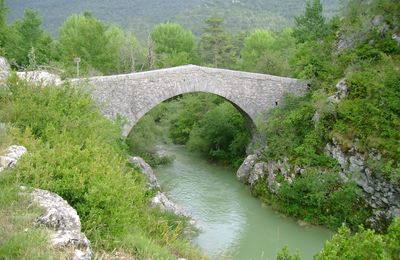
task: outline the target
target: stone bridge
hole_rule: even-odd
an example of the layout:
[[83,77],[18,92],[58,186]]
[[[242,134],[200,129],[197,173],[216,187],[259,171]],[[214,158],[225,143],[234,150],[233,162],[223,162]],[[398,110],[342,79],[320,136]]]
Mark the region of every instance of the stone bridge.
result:
[[[86,79],[93,87],[92,96],[100,106],[104,114],[111,119],[116,119],[119,114],[128,120],[123,129],[123,135],[126,136],[137,122],[154,107],[164,101],[181,94],[197,92],[204,92],[219,95],[231,103],[243,114],[250,124],[254,125],[254,120],[263,112],[279,103],[285,92],[301,95],[307,90],[307,83],[294,79],[262,74],[203,67],[192,65],[187,65],[178,67],[135,73],[119,75],[94,77]],[[83,81],[75,79],[71,82]]]

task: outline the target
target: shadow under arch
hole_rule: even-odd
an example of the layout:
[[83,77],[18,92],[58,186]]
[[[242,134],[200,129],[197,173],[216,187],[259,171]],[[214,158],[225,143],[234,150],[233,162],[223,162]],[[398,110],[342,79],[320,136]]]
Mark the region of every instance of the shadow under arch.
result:
[[220,97],[224,100],[228,102],[242,115],[245,120],[246,124],[246,127],[249,131],[252,136],[256,133],[256,125],[254,121],[248,113],[237,104],[233,101],[228,98],[218,94],[210,92],[204,91],[191,91],[187,92],[181,93],[165,98],[159,102],[154,102],[150,108],[143,110],[138,113],[141,116],[138,116],[134,122],[128,122],[124,125],[123,134],[126,137],[133,130],[135,126],[140,120],[142,118],[156,107],[162,103],[167,102],[181,96],[189,94],[206,93],[204,94],[214,95]]

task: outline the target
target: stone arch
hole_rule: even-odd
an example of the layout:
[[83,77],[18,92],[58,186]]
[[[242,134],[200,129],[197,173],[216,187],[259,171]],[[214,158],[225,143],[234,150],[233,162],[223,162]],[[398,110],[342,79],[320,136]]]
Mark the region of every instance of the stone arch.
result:
[[234,106],[243,117],[245,119],[247,127],[252,133],[254,132],[256,128],[255,123],[248,113],[233,101],[223,96],[214,93],[201,91],[191,91],[193,92],[188,92],[182,93],[169,97],[166,98],[160,102],[155,102],[153,106],[150,106],[143,110],[139,112],[138,112],[137,116],[136,121],[133,121],[129,122],[125,125],[127,133],[123,135],[127,136],[129,134],[131,130],[140,120],[143,117],[154,108],[164,102],[174,98],[181,95],[196,93],[204,93],[214,95],[221,97],[228,102]]
[[93,86],[92,97],[99,105],[103,114],[112,119],[116,119],[119,115],[124,117],[127,121],[122,133],[125,137],[138,120],[153,107],[168,99],[181,94],[196,92],[205,92],[221,96],[233,104],[243,114],[250,125],[254,125],[255,118],[267,109],[277,105],[286,91],[299,96],[307,90],[305,82],[294,79],[269,75],[203,67],[192,65],[187,65],[179,67],[136,73],[108,76],[94,77],[86,79],[72,79],[71,83],[78,84],[83,80]]

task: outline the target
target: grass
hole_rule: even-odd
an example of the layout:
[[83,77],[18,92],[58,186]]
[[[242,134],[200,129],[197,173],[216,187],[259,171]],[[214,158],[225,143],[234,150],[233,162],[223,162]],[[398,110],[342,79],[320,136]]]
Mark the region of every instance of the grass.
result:
[[14,185],[6,180],[6,174],[13,174],[9,171],[0,176],[0,259],[63,259],[71,256],[72,250],[61,250],[52,248],[48,240],[49,234],[49,230],[43,227],[34,226],[35,221],[44,210],[33,204],[27,196],[22,194],[19,186]]
[[[0,120],[11,126],[6,130],[13,143],[26,146],[29,153],[22,157],[15,168],[5,177],[10,187],[26,186],[48,190],[61,196],[77,211],[82,223],[82,230],[91,242],[96,255],[113,255],[113,252],[119,252],[133,256],[139,259],[174,259],[178,257],[193,259],[203,259],[201,253],[191,245],[188,238],[184,235],[185,221],[150,208],[149,204],[151,195],[148,191],[143,176],[128,163],[126,145],[120,137],[121,130],[120,126],[106,119],[97,108],[86,91],[66,85],[58,88],[33,86],[14,77],[10,77],[6,91],[0,92]],[[13,241],[10,237],[7,241]]]

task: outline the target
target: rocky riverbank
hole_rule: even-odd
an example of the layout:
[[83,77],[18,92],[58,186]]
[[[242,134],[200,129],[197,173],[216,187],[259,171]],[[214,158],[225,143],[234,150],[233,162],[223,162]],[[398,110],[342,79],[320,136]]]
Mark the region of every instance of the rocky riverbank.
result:
[[[141,171],[146,177],[148,184],[149,189],[156,189],[157,191],[154,196],[151,200],[151,205],[154,207],[158,207],[162,210],[174,213],[175,215],[180,216],[191,218],[191,216],[180,206],[170,200],[161,190],[160,184],[157,179],[151,166],[144,161],[141,157],[129,157],[129,161]],[[191,224],[195,224],[193,220],[190,220]]]
[[[366,224],[378,231],[384,231],[393,218],[400,215],[400,188],[394,184],[386,177],[381,175],[378,170],[374,169],[373,165],[381,165],[382,159],[382,155],[376,149],[369,149],[368,152],[362,152],[357,149],[358,140],[355,139],[352,146],[348,149],[344,149],[334,137],[324,147],[323,152],[325,155],[336,160],[340,170],[337,173],[340,177],[342,184],[352,180],[360,187],[362,192],[361,196],[367,206],[371,208],[372,215],[368,219]],[[268,192],[276,195],[278,190],[284,181],[290,184],[306,170],[302,165],[292,165],[287,157],[274,161],[263,161],[261,150],[260,152],[248,156],[240,167],[237,172],[237,179],[253,187],[260,181],[266,182],[268,187]],[[336,92],[326,100],[327,104],[333,106],[341,102],[348,94],[348,88],[346,84],[346,79],[341,79],[336,86]],[[315,126],[319,123],[321,111],[317,109],[312,119]]]

